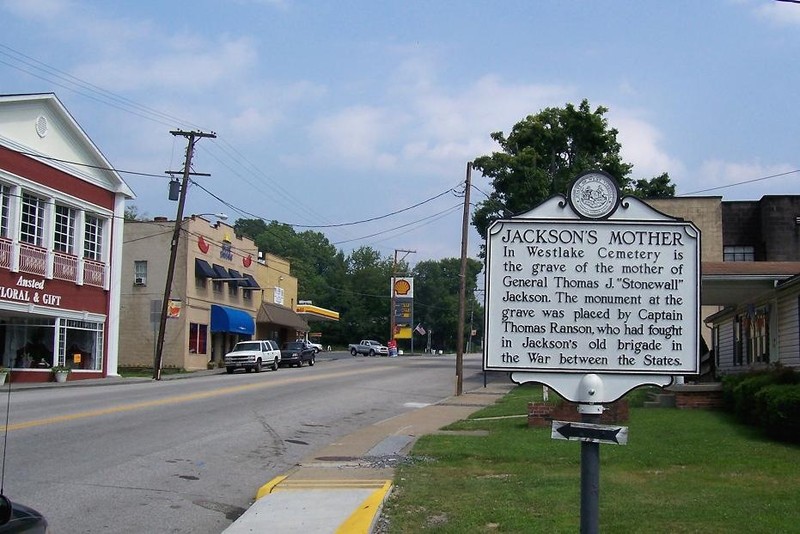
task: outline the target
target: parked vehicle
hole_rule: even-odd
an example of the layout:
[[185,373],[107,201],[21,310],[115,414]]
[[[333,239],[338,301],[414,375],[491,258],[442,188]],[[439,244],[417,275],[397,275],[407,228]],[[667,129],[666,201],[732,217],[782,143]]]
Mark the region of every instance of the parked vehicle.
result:
[[243,368],[248,372],[254,371],[258,373],[266,366],[273,370],[277,370],[281,361],[281,352],[276,342],[271,340],[252,340],[238,342],[231,351],[224,356],[224,360],[227,373],[231,374],[238,368]]
[[281,365],[302,367],[303,363],[308,362],[309,366],[313,366],[315,363],[316,350],[304,341],[285,342],[281,348]]
[[42,514],[34,509],[18,503],[10,501],[5,495],[0,494],[0,533],[20,533],[22,532],[34,534],[46,534],[48,531],[48,522]]
[[320,344],[306,339],[305,342],[314,349],[315,353],[318,353],[323,351],[323,346]]
[[384,356],[388,356],[388,347],[374,340],[361,340],[358,344],[349,344],[349,350],[353,356],[360,354],[367,356],[374,356],[379,355]]

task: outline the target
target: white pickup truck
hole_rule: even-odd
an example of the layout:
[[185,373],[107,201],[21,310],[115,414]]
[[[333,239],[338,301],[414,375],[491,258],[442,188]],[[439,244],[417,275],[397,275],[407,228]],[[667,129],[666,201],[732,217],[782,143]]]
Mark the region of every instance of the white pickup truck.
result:
[[238,342],[231,351],[224,356],[224,361],[227,373],[231,374],[238,368],[243,368],[248,372],[254,371],[258,373],[266,366],[273,370],[277,370],[281,360],[281,354],[279,346],[275,341],[269,340],[252,340]]
[[353,356],[360,354],[367,356],[375,356],[379,355],[384,356],[388,356],[388,347],[374,340],[362,340],[357,344],[349,344],[349,350]]

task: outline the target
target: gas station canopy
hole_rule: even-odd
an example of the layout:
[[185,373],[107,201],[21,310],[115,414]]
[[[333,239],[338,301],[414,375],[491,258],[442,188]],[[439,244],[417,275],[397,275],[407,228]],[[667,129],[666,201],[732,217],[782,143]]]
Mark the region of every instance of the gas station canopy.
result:
[[298,304],[296,307],[296,313],[308,322],[319,321],[339,321],[339,312],[323,308],[309,304]]

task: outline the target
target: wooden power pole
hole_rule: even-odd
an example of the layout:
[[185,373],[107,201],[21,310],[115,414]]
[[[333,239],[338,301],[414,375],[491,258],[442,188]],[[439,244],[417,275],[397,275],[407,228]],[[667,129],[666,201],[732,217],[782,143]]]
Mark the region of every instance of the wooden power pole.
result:
[[466,304],[466,274],[469,212],[470,202],[471,178],[472,163],[468,161],[466,171],[464,206],[462,224],[461,259],[460,274],[459,297],[459,311],[457,327],[456,377],[456,390],[455,395],[460,396],[463,392],[463,361],[464,339],[464,327]]
[[160,381],[163,362],[163,347],[168,313],[170,293],[173,280],[181,227],[189,180],[191,163],[196,142],[203,137],[216,138],[216,134],[195,131],[189,132],[177,130],[169,132],[175,136],[183,136],[188,139],[179,199],[171,246],[160,319],[160,323],[155,353],[153,378]]

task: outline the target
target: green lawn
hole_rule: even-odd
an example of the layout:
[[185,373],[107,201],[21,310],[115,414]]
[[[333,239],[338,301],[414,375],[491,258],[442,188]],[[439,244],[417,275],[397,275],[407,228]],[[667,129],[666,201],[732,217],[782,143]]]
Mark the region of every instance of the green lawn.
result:
[[[627,446],[600,445],[600,528],[601,532],[694,533],[771,533],[800,532],[800,447],[765,440],[756,429],[742,426],[724,412],[631,408]],[[383,511],[389,533],[576,532],[580,530],[580,442],[550,439],[551,429],[528,429],[526,417],[501,417],[527,414],[527,402],[541,397],[539,386],[519,386],[495,405],[447,428],[453,435],[424,435],[414,446],[411,462],[397,468],[394,489]],[[488,436],[459,434],[458,430],[487,430]]]

